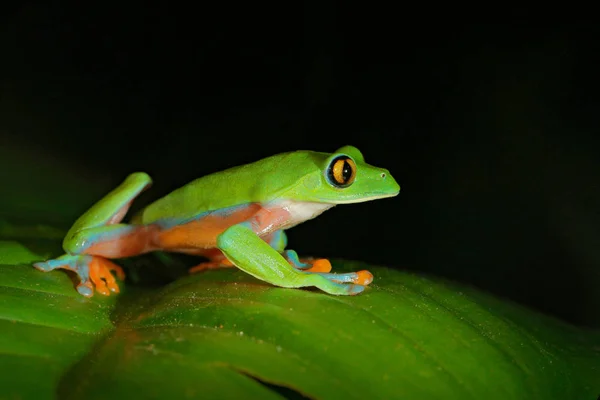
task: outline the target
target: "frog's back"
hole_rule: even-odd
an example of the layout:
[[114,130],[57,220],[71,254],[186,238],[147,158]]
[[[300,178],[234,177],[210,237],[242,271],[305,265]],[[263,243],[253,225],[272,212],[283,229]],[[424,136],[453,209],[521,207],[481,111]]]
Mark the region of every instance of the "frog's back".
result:
[[[149,205],[136,216],[133,222],[147,224],[162,221],[187,221],[209,212],[255,202],[266,202],[278,197],[296,182],[304,176],[306,162],[315,163],[311,160],[316,153],[308,151],[298,151],[276,155],[248,164],[235,167],[199,178],[177,189],[171,193]],[[281,170],[285,168],[285,179],[281,179]]]

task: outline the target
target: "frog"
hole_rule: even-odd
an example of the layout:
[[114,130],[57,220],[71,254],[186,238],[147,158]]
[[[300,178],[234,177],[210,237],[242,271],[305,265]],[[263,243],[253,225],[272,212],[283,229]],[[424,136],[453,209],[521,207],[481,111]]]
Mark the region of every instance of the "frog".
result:
[[285,152],[200,177],[149,204],[131,217],[128,224],[123,221],[134,200],[153,183],[150,176],[143,172],[133,172],[119,185],[80,216],[68,231],[62,243],[65,254],[54,259],[34,263],[34,268],[46,272],[61,268],[74,272],[78,281],[75,288],[82,296],[91,297],[96,292],[106,296],[120,291],[117,280],[125,280],[124,270],[112,260],[130,257],[156,251],[179,253],[203,257],[205,261],[190,269],[191,273],[224,267],[235,267],[274,287],[289,288],[314,288],[331,295],[355,295],[361,293],[373,280],[373,274],[367,270],[333,274],[331,262],[326,258],[299,257],[296,251],[287,248],[286,230],[312,219],[335,206],[393,197],[399,194],[400,186],[386,169],[367,164],[361,152],[354,146],[346,145],[331,153],[302,150]]

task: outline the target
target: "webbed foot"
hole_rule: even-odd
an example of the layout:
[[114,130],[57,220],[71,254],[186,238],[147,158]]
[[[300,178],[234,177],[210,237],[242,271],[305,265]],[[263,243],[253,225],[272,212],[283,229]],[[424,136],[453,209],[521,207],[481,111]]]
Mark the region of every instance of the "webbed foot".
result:
[[79,293],[86,297],[90,297],[94,295],[94,290],[103,295],[108,296],[111,292],[115,293],[119,293],[119,287],[112,273],[113,271],[119,280],[125,280],[125,274],[122,268],[105,258],[96,256],[84,255],[64,255],[55,259],[42,262],[34,263],[33,266],[39,270],[46,272],[56,269],[66,269],[75,272],[79,279],[79,283],[76,288]]
[[[372,282],[373,276],[369,271],[363,270],[357,272],[336,274],[338,273],[330,273],[332,268],[330,261],[327,259],[314,259],[306,258],[300,259],[294,250],[286,250],[283,255],[293,267],[308,273],[315,273],[335,283],[351,283],[356,285],[367,286]],[[358,293],[362,291],[362,289],[356,288],[347,288],[351,293],[355,291]]]

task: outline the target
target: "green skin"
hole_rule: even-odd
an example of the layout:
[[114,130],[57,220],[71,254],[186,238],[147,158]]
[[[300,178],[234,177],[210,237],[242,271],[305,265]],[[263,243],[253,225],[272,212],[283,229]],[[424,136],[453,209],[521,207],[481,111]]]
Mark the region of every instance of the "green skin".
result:
[[[330,294],[346,295],[360,293],[364,285],[352,284],[356,274],[332,274],[303,271],[305,264],[290,265],[283,254],[286,240],[284,236],[274,243],[268,243],[260,237],[289,228],[314,217],[333,205],[363,202],[398,195],[400,187],[387,170],[366,164],[359,149],[346,145],[331,154],[308,151],[299,151],[280,154],[249,164],[232,168],[197,179],[149,205],[134,217],[131,224],[119,223],[134,198],[152,182],[146,173],[132,173],[122,184],[93,206],[75,222],[63,241],[63,246],[67,254],[57,259],[35,264],[36,268],[46,271],[58,268],[71,269],[78,273],[82,282],[78,290],[87,297],[91,285],[87,268],[90,256],[110,257],[90,251],[90,246],[114,241],[140,227],[161,226],[161,229],[168,229],[201,219],[205,216],[234,209],[249,204],[260,204],[267,212],[240,223],[233,224],[217,236],[216,247],[236,266],[259,279],[281,287],[298,287],[315,286]],[[344,187],[332,181],[330,170],[340,155],[352,159],[356,167],[353,181]],[[262,217],[271,216],[270,211],[283,208],[290,212],[288,218],[265,227],[257,223]],[[176,251],[172,249],[153,248],[149,251],[159,250]]]

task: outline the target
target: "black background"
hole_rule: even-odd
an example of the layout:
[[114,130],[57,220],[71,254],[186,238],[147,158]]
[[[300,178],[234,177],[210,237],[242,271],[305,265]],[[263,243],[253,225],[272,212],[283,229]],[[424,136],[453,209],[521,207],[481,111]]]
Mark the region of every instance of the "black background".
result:
[[280,152],[301,149],[331,152],[347,143],[357,146],[370,164],[388,168],[403,189],[398,197],[365,204],[340,206],[289,232],[290,246],[301,254],[348,258],[441,276],[476,286],[578,324],[599,326],[600,248],[598,106],[598,29],[592,24],[536,24],[515,17],[502,23],[440,22],[389,8],[337,6],[327,2],[309,2],[260,8],[231,3],[218,10],[202,6],[185,9],[136,5],[82,5],[65,8],[24,3],[5,7],[1,17],[0,133],[10,142],[37,149],[82,169],[100,171],[112,187],[134,170],[145,170],[154,177],[154,188],[140,199],[138,207],[197,177]]

